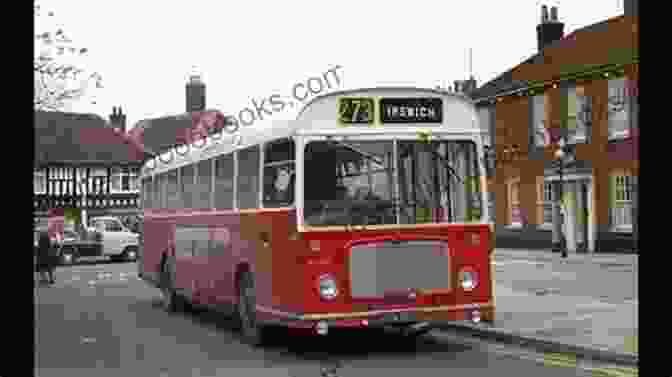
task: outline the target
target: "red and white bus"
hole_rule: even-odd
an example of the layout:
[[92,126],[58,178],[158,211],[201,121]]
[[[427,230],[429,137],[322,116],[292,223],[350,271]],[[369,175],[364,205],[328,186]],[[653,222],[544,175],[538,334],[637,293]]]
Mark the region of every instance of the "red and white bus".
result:
[[252,344],[261,344],[272,325],[309,329],[319,334],[343,327],[395,327],[410,335],[422,333],[445,321],[493,321],[494,309],[490,258],[493,247],[486,186],[483,147],[476,112],[469,99],[458,94],[419,88],[374,88],[338,92],[316,98],[303,108],[296,120],[259,122],[232,135],[212,135],[191,145],[181,146],[145,163],[142,172],[144,219],[138,275],[161,290],[167,311],[183,310],[188,305],[204,306],[234,316],[245,338]]

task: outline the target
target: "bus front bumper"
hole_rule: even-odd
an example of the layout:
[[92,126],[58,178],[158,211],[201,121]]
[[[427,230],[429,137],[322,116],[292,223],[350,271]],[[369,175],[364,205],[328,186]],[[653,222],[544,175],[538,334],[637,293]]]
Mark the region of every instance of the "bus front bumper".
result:
[[321,335],[326,335],[331,329],[356,328],[390,328],[399,329],[408,333],[423,333],[449,323],[463,322],[478,323],[485,322],[491,324],[494,320],[494,305],[489,302],[476,304],[407,308],[348,313],[317,313],[297,315],[275,311],[271,311],[258,307],[258,314],[263,321],[275,324],[280,324],[293,328],[310,329]]

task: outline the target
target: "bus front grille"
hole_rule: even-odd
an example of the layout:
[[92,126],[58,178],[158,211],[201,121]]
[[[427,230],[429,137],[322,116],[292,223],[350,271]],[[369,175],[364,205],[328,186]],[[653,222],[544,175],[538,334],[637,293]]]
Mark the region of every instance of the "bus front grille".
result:
[[382,242],[359,245],[352,247],[349,260],[351,293],[351,298],[382,297],[387,293],[404,291],[410,289],[418,290],[445,289],[450,289],[450,264],[447,243],[442,241],[405,241],[403,242]]

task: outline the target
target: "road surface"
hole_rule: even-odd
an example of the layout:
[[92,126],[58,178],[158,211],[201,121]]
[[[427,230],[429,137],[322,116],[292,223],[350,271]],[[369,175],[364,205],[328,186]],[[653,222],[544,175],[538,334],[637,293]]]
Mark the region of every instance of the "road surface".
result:
[[53,286],[35,288],[36,329],[35,334],[36,351],[35,355],[36,375],[41,377],[148,376],[320,376],[321,368],[340,363],[336,375],[346,377],[381,375],[386,376],[526,376],[588,376],[592,375],[574,366],[547,362],[541,357],[443,333],[439,335],[430,335],[415,344],[402,341],[393,335],[343,333],[320,337],[286,334],[276,343],[261,349],[253,349],[243,344],[236,332],[231,329],[228,321],[213,313],[169,314],[161,310],[159,292],[137,279],[135,263],[106,263],[60,267],[57,271],[57,283]]

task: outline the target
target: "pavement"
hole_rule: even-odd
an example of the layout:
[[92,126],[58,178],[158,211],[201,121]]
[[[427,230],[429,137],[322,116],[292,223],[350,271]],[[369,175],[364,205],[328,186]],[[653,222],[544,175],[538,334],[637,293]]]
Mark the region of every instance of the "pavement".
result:
[[452,324],[445,327],[451,330],[461,332],[488,339],[535,348],[544,352],[555,352],[580,358],[627,366],[638,366],[638,334],[637,255],[625,254],[570,254],[566,260],[551,251],[499,249],[494,252],[493,265],[496,318],[492,326],[484,324]]

